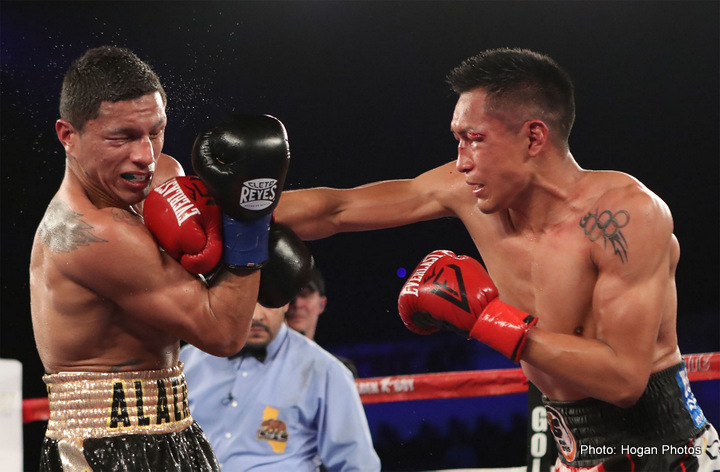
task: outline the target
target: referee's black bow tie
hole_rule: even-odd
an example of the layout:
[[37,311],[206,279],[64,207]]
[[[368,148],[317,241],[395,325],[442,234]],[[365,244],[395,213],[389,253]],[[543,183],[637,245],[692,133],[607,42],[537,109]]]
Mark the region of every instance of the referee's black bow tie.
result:
[[253,356],[263,364],[267,356],[267,351],[266,347],[253,347],[246,345],[240,351],[233,355],[228,357],[228,359],[234,359],[238,357]]

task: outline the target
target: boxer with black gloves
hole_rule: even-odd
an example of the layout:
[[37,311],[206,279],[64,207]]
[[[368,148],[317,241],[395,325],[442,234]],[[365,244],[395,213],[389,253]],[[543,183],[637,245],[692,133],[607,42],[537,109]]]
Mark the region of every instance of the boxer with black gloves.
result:
[[[180,163],[162,152],[167,120],[165,109],[167,98],[156,74],[130,50],[106,46],[89,50],[71,65],[63,81],[56,132],[66,154],[66,170],[59,188],[45,212],[34,239],[30,265],[30,296],[35,342],[44,367],[51,412],[40,460],[40,470],[127,470],[153,472],[176,470],[215,471],[221,470],[209,443],[188,410],[185,379],[179,357],[180,339],[216,356],[229,356],[240,350],[248,337],[261,278],[259,270],[222,270],[209,286],[191,272],[203,272],[214,265],[221,252],[220,209],[203,189],[199,178],[185,177]],[[268,258],[261,254],[238,265],[258,266]],[[242,173],[242,164],[227,170],[227,174]],[[141,206],[148,226],[144,225],[139,213]],[[285,177],[281,169],[274,178]]]

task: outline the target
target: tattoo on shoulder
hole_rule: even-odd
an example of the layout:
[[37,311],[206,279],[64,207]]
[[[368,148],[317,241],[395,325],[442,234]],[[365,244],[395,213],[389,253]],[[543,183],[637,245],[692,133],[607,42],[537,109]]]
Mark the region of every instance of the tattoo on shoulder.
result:
[[630,214],[625,210],[620,210],[614,213],[609,210],[601,212],[597,210],[594,212],[590,212],[580,219],[579,225],[592,242],[602,238],[606,248],[609,241],[615,254],[619,257],[623,264],[628,260],[628,244],[621,230],[630,222]]
[[40,238],[45,245],[53,252],[59,253],[68,252],[76,249],[80,246],[87,246],[93,243],[108,242],[92,233],[93,226],[81,219],[83,215],[74,211],[64,202],[58,199],[54,199],[49,205],[38,230]]

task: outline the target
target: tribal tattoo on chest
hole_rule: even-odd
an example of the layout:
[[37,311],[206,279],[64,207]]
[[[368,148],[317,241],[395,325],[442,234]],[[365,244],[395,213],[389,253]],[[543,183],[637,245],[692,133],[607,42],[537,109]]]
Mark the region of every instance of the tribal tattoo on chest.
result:
[[601,238],[603,239],[605,248],[610,243],[614,252],[620,259],[623,264],[628,261],[628,244],[626,239],[621,230],[629,223],[630,219],[629,211],[621,210],[614,213],[609,210],[601,212],[597,209],[594,213],[590,212],[579,220],[579,225],[592,242],[596,241]]
[[66,203],[60,200],[52,200],[38,230],[39,236],[43,243],[53,252],[60,253],[69,252],[76,249],[80,246],[87,246],[91,243],[99,243],[107,241],[95,235],[91,231],[94,227],[81,219],[83,215],[74,211],[68,207]]

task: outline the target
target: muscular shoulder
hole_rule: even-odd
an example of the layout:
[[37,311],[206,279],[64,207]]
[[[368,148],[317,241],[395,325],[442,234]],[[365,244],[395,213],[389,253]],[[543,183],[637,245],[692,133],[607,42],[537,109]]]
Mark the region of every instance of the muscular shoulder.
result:
[[590,187],[597,196],[594,203],[597,208],[616,208],[620,211],[628,213],[632,212],[636,218],[642,218],[646,224],[653,223],[661,226],[671,224],[668,229],[672,230],[672,217],[669,209],[665,202],[638,180],[630,175],[618,172],[605,172],[598,175],[595,183]]
[[121,277],[125,275],[120,269],[127,266],[132,258],[147,259],[151,256],[142,253],[147,250],[156,249],[154,242],[138,216],[118,208],[106,208],[98,209],[88,204],[79,204],[57,197],[51,202],[38,230],[36,243],[43,245],[44,253],[51,256],[57,269],[71,279],[88,287],[93,287],[115,273]]
[[83,247],[88,247],[93,244],[108,243],[108,238],[121,234],[127,234],[127,228],[143,226],[138,217],[131,214],[127,211],[116,208],[97,209],[89,205],[74,205],[59,197],[55,197],[50,203],[38,229],[39,240],[53,253],[68,253]]
[[604,172],[595,174],[588,188],[588,204],[584,214],[580,221],[580,225],[590,241],[598,243],[595,253],[597,260],[602,260],[604,256],[610,260],[624,264],[629,262],[633,256],[642,258],[665,251],[672,238],[673,225],[672,216],[666,203],[634,177],[618,172]]

